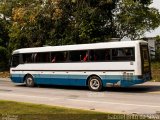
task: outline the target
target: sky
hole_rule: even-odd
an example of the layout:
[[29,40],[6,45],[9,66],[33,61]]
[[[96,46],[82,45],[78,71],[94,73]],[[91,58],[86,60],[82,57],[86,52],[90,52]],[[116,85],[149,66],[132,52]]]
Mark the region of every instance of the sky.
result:
[[[148,32],[146,32],[144,36],[147,37],[157,37],[155,36],[160,35],[160,27],[158,27],[158,28],[152,31]],[[152,2],[151,7],[155,7],[155,8],[159,9],[159,13],[160,11],[160,0],[153,0],[153,4]]]

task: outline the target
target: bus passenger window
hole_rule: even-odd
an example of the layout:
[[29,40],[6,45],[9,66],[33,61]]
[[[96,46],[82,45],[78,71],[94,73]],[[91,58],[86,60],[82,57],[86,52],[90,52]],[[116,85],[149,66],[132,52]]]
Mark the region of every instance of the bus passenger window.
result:
[[124,49],[118,49],[118,56],[123,57],[121,56],[125,56]]
[[88,59],[88,52],[86,52],[86,54],[84,56],[82,61],[86,62]]
[[134,61],[135,60],[134,49],[135,48],[116,48],[112,49],[112,60],[119,61],[131,61],[129,60]]
[[51,61],[52,63],[57,62],[55,63],[60,62],[65,62],[69,59],[67,59],[68,57],[68,53],[66,52],[54,52],[52,53],[51,54]]
[[50,60],[50,53],[49,52],[45,53],[47,52],[44,52],[40,53],[36,53],[32,54],[31,59],[32,57],[32,61],[34,61],[36,63],[48,63]]
[[106,61],[110,60],[110,50],[108,48],[105,53],[105,60],[108,60]]
[[68,52],[64,52],[63,55],[64,62],[68,60]]
[[51,53],[51,62],[54,63],[56,62],[56,54],[58,53],[53,52],[55,53]]
[[53,64],[56,60],[56,56],[52,57],[51,63],[52,62]]
[[93,50],[91,50],[89,54],[90,56],[89,57],[90,61],[96,61],[97,59],[96,54],[95,56],[95,51]]
[[86,51],[71,51],[70,54],[70,59],[69,57],[70,61],[76,62],[83,61],[88,61],[88,51],[84,50]]
[[30,53],[26,54],[21,55],[23,56],[23,63],[31,63],[32,61],[32,54]]
[[105,61],[105,50],[103,49],[99,50],[95,50],[95,56],[94,54],[96,61],[102,61],[100,62]]

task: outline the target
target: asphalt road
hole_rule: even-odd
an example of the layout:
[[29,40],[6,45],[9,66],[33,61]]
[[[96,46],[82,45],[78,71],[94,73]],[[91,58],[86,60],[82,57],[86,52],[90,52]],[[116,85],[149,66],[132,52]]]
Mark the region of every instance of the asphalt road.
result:
[[100,92],[93,92],[88,90],[88,88],[84,87],[80,87],[48,86],[40,86],[32,88],[25,87],[25,85],[21,84],[16,84],[12,83],[9,79],[4,79],[0,78],[0,99],[3,100],[11,100],[16,101],[33,103],[40,104],[44,104],[57,106],[61,106],[73,108],[83,109],[97,111],[109,112],[118,113],[122,113],[129,114],[133,113],[142,114],[151,114],[160,113],[160,83],[152,82],[148,82],[144,84],[140,85],[133,86],[129,88],[106,88],[104,91]]

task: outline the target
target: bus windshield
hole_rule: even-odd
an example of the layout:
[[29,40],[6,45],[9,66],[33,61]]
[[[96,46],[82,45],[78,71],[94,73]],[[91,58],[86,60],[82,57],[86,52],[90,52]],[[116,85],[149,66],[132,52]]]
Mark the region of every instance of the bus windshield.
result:
[[19,65],[19,54],[14,54],[16,55],[13,55],[11,59],[11,64],[10,62],[11,65],[9,66],[14,67],[15,67]]

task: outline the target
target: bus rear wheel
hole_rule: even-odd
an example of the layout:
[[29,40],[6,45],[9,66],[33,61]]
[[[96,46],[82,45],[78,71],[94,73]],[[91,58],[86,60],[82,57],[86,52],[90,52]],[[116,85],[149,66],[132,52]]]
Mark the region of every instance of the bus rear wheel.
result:
[[89,78],[88,85],[89,89],[93,91],[101,91],[103,87],[102,82],[100,78],[96,76],[93,76]]
[[25,82],[27,87],[34,87],[35,85],[33,77],[31,75],[27,75],[25,78]]

